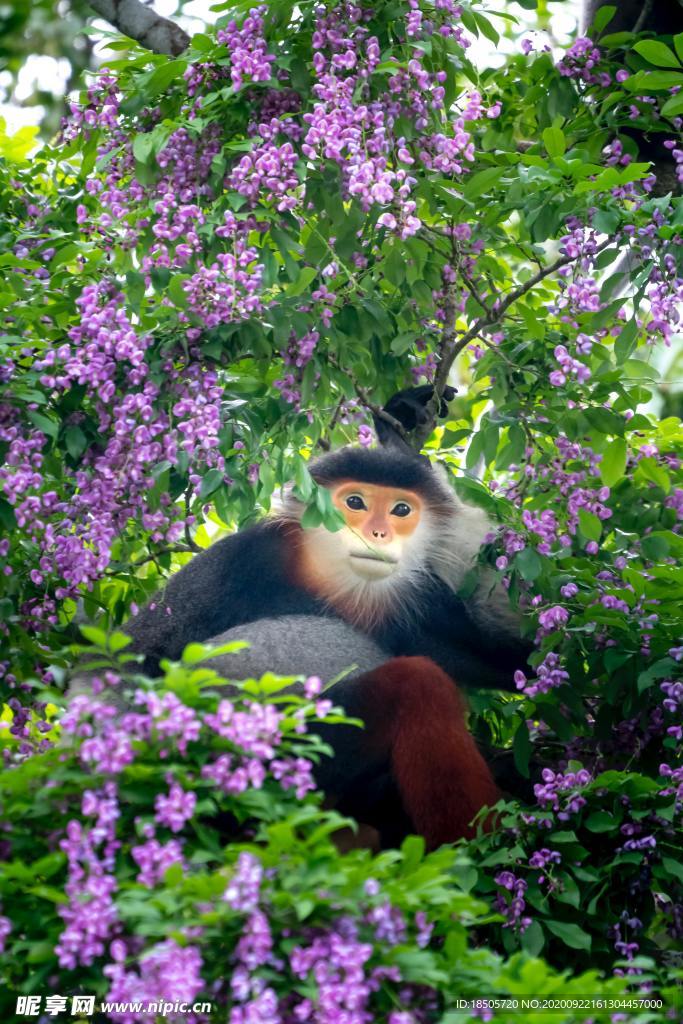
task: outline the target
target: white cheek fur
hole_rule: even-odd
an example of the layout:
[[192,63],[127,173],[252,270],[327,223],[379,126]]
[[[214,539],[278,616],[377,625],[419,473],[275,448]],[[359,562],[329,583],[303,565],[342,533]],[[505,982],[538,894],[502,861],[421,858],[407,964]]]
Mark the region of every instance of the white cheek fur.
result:
[[[356,532],[346,527],[336,533],[331,533],[322,527],[310,532],[308,541],[314,562],[322,571],[326,594],[332,606],[341,606],[352,622],[367,628],[379,623],[389,613],[394,619],[402,610],[408,613],[419,600],[419,582],[430,574],[429,552],[438,541],[438,525],[428,511],[422,517],[414,533],[401,544],[398,564],[391,574],[372,578],[364,577],[355,571],[349,556],[351,552],[359,550],[359,540]],[[398,558],[400,548],[396,545],[386,552]]]
[[[363,579],[350,567],[348,555],[352,542],[358,543],[356,534],[346,526],[335,535],[321,527],[307,533],[311,541],[315,564],[321,569],[330,602],[344,607],[347,615],[355,623],[366,628],[381,621],[389,613],[393,618],[403,612],[408,615],[420,600],[419,582],[430,576],[439,578],[454,592],[458,591],[466,574],[473,566],[486,536],[496,529],[482,510],[463,504],[450,488],[447,472],[437,464],[433,469],[443,482],[444,499],[453,506],[450,516],[435,516],[425,507],[416,531],[404,543],[400,563],[394,572],[383,578]],[[510,604],[506,593],[497,581],[492,570],[483,568],[476,592],[469,600],[469,611],[483,625],[495,625],[496,630],[519,636],[519,616]],[[299,520],[302,506],[286,492],[273,506],[283,519]]]

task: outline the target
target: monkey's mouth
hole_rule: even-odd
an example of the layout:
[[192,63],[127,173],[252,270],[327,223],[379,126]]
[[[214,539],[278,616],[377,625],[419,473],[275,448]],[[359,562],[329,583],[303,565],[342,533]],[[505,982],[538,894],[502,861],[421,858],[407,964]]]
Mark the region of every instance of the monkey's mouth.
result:
[[398,559],[370,551],[359,553],[351,552],[349,557],[351,568],[357,576],[368,581],[379,580],[389,577],[398,569]]
[[369,552],[357,553],[351,552],[349,557],[356,559],[377,562],[387,565],[397,565],[398,561],[397,559]]

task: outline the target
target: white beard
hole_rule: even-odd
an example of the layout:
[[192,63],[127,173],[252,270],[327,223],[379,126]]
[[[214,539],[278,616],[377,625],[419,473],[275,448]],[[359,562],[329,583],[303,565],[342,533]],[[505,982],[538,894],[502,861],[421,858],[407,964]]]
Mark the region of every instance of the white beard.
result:
[[[428,512],[422,516],[414,533],[402,543],[400,558],[390,574],[372,578],[355,570],[348,552],[357,551],[363,546],[355,532],[346,527],[334,534],[322,526],[306,532],[305,544],[322,582],[324,595],[333,607],[343,609],[344,617],[358,627],[367,629],[377,626],[389,615],[394,620],[404,614],[408,618],[419,602],[421,587],[432,573],[424,552],[431,550],[438,538],[438,525]],[[398,553],[394,547],[390,554]]]

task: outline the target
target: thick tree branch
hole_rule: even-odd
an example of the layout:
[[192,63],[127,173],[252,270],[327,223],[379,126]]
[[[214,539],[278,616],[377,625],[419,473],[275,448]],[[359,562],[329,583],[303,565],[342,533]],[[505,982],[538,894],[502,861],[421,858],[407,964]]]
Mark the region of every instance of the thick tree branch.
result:
[[[484,330],[500,322],[509,308],[544,279],[576,260],[575,256],[563,256],[551,264],[543,268],[512,292],[504,299],[498,302],[476,321],[470,329],[457,338],[454,307],[451,315],[450,304],[446,304],[447,321],[440,347],[440,358],[434,382],[434,394],[427,408],[430,415],[427,419],[415,432],[412,440],[415,447],[419,450],[433,431],[436,423],[436,414],[454,362],[460,352]],[[614,241],[608,237],[596,250],[596,255]]]
[[144,47],[156,53],[177,56],[183,52],[189,44],[189,37],[182,28],[170,20],[159,15],[139,0],[89,0],[90,6],[95,11],[123,34],[135,40]]

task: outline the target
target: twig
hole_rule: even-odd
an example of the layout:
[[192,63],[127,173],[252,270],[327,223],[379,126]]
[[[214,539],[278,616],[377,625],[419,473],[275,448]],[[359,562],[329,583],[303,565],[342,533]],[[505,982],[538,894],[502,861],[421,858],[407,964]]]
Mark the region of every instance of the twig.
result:
[[155,12],[139,0],[88,0],[92,9],[125,35],[133,39],[154,53],[177,56],[186,50],[191,39],[179,25]]
[[[343,395],[339,400],[337,404],[332,417],[326,429],[326,432],[331,435],[335,427],[341,413],[345,400]],[[331,448],[331,444],[323,435],[317,440],[317,445],[325,451],[329,451]]]
[[638,34],[642,29],[652,10],[653,4],[653,0],[645,0],[643,7],[631,31],[635,34]]
[[184,507],[185,513],[184,534],[188,549],[194,552],[198,552],[201,550],[192,537],[188,520],[191,513],[190,507],[191,495],[191,485],[184,491]]
[[370,399],[369,391],[359,383],[353,372],[342,368],[334,355],[328,352],[327,356],[328,360],[333,367],[346,375],[352,383],[360,401],[363,406],[372,412],[373,416],[385,422],[404,440],[408,439],[407,432],[401,423]]
[[[161,571],[161,568],[158,562],[159,558],[169,554],[192,553],[202,550],[195,545],[192,547],[181,545],[175,545],[150,554],[139,560],[125,563],[126,568],[130,570],[134,570],[147,563],[154,562]],[[117,576],[121,574],[117,568],[105,571],[105,575]]]
[[[414,446],[421,448],[434,429],[436,414],[454,362],[461,351],[485,329],[500,321],[509,308],[544,279],[576,260],[576,256],[563,256],[550,265],[543,268],[512,292],[504,299],[477,320],[474,325],[456,340],[455,315],[455,307],[451,314],[447,303],[446,312],[451,318],[447,319],[440,350],[440,358],[434,382],[434,394],[428,405],[427,410],[430,414],[414,433]],[[596,248],[595,255],[612,243],[612,238],[608,238]]]

